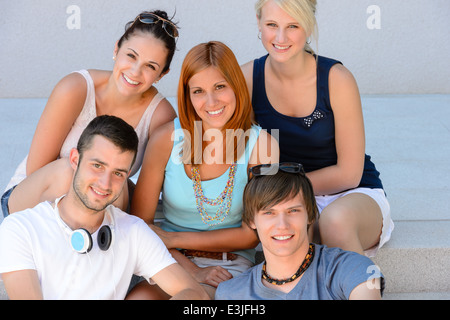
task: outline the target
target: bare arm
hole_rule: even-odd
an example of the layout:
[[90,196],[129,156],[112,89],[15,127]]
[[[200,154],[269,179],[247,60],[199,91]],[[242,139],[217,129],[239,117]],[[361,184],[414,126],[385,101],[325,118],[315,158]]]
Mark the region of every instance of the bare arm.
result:
[[86,82],[82,75],[75,73],[66,76],[56,85],[48,100],[37,126],[30,148],[27,164],[27,176],[47,164],[57,159],[64,141],[74,122],[82,110],[86,97],[87,87]]
[[[250,101],[252,100],[253,86],[253,64],[254,64],[253,60],[249,62],[248,62],[240,67],[244,75],[246,81],[248,92],[249,90]],[[252,121],[256,123],[255,119],[253,109],[252,110]]]
[[364,165],[365,143],[365,138],[363,118],[360,96],[356,82],[353,76],[346,68],[341,65],[335,65],[330,72],[330,98],[335,120],[335,136],[337,156],[337,164],[332,166],[328,167],[308,173],[308,176],[311,180],[316,194],[320,195],[325,194],[330,194],[357,187],[361,179]]
[[255,248],[259,242],[256,232],[245,224],[240,227],[198,232],[168,232],[154,226],[151,227],[158,235],[169,249],[174,248],[178,248],[198,250],[214,252],[228,252],[236,250],[241,250]]
[[147,146],[138,180],[133,195],[130,213],[142,218],[148,224],[153,224],[158,202],[164,179],[165,166],[169,160],[173,144],[171,137],[173,130],[173,123],[167,123],[159,128],[151,135]]
[[175,117],[177,116],[175,111],[173,107],[168,100],[164,99],[158,104],[158,105],[152,116],[152,117],[149,129],[149,139],[151,135],[151,134],[161,126],[169,122],[172,122]]
[[209,296],[199,283],[192,278],[179,264],[173,264],[160,271],[155,275],[152,278],[160,288],[170,295],[172,300],[208,300]]
[[220,266],[212,266],[203,268],[198,266],[176,249],[171,249],[170,251],[172,255],[177,261],[186,271],[192,275],[197,282],[207,284],[216,288],[222,282],[228,280],[232,278],[232,274],[222,267]]
[[253,64],[254,64],[253,60],[246,63],[241,66],[241,69],[244,75],[246,82],[248,90],[249,90],[250,98],[252,98],[253,78]]
[[362,283],[353,289],[354,290],[350,293],[349,300],[381,300],[380,282],[380,278],[375,279],[371,280]]
[[49,163],[31,174],[20,183],[16,187],[11,194],[8,203],[10,214],[30,208],[31,208],[44,201],[52,201],[66,193],[69,189],[73,175],[73,170],[67,158],[62,158]]
[[42,300],[43,296],[41,288],[36,270],[26,269],[28,270],[23,270],[6,273],[2,274],[2,276],[4,283],[9,299],[14,300]]

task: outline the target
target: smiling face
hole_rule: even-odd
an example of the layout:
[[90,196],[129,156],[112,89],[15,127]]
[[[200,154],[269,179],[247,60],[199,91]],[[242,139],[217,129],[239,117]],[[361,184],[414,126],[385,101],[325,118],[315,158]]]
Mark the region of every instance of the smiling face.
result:
[[98,135],[93,138],[91,147],[83,151],[82,157],[74,148],[70,156],[76,170],[74,175],[73,184],[73,189],[82,206],[86,209],[98,212],[104,210],[108,205],[113,203],[120,195],[126,182],[134,157],[134,153],[130,151],[123,151],[106,138]]
[[261,40],[263,45],[270,55],[273,58],[281,62],[286,61],[304,52],[306,41],[309,36],[299,22],[291,16],[273,1],[269,1],[262,7],[260,19],[258,17],[258,25],[261,32]]
[[202,121],[203,127],[205,131],[212,128],[221,130],[234,114],[236,107],[236,97],[233,90],[225,78],[217,68],[211,66],[203,70],[192,76],[188,83],[190,99],[198,116],[199,116]]
[[268,208],[258,211],[254,216],[254,220],[250,223],[250,227],[256,229],[264,250],[264,254],[267,260],[273,257],[282,257],[293,258],[301,261],[304,257],[304,253],[307,249],[309,245],[309,241],[307,233],[308,221],[308,215],[302,193],[290,199],[281,202]]
[[116,61],[113,71],[113,76],[116,81],[118,89],[122,94],[127,95],[146,92],[152,86],[154,82],[162,78],[167,72],[162,72],[165,66],[168,53],[168,49],[165,47],[164,42],[154,37],[151,33],[136,32],[121,44],[121,48],[116,47],[115,51]]

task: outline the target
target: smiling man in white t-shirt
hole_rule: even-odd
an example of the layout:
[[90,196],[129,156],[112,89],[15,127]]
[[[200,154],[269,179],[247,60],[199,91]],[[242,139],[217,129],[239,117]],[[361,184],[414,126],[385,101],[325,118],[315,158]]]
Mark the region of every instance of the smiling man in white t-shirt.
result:
[[9,299],[125,299],[132,274],[143,276],[146,280],[154,282],[173,298],[198,299],[208,298],[206,294],[199,284],[182,269],[171,256],[163,243],[157,236],[141,219],[127,214],[111,205],[121,193],[135,159],[138,141],[135,130],[121,119],[111,116],[101,116],[94,119],[83,132],[77,147],[71,151],[69,161],[74,170],[73,182],[67,194],[58,199],[54,203],[44,202],[31,209],[16,213],[7,217],[0,226],[0,270]]

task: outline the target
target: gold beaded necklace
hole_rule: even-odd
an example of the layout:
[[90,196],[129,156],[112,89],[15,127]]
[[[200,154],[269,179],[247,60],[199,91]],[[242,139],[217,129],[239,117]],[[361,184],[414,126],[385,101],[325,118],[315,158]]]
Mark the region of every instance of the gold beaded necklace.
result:
[[[191,169],[193,186],[196,202],[197,209],[202,218],[202,221],[210,226],[216,225],[222,222],[228,215],[231,207],[233,188],[234,190],[234,181],[236,170],[236,162],[233,162],[229,169],[228,181],[225,188],[219,196],[215,199],[210,199],[204,196],[203,190],[201,185],[201,181],[199,172],[198,167],[194,166],[193,165]],[[219,206],[219,207],[214,216],[210,216],[206,211],[204,207],[204,203],[214,206]]]

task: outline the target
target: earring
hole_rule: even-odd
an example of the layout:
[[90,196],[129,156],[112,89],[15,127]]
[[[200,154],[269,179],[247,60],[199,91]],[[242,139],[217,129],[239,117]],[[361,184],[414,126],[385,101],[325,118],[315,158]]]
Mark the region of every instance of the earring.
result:
[[305,43],[309,45],[310,43],[311,45],[311,38],[308,38],[307,42]]
[[113,56],[112,60],[113,58],[114,62],[116,60],[116,56]]
[[261,31],[259,31],[258,35],[258,39],[261,40]]

